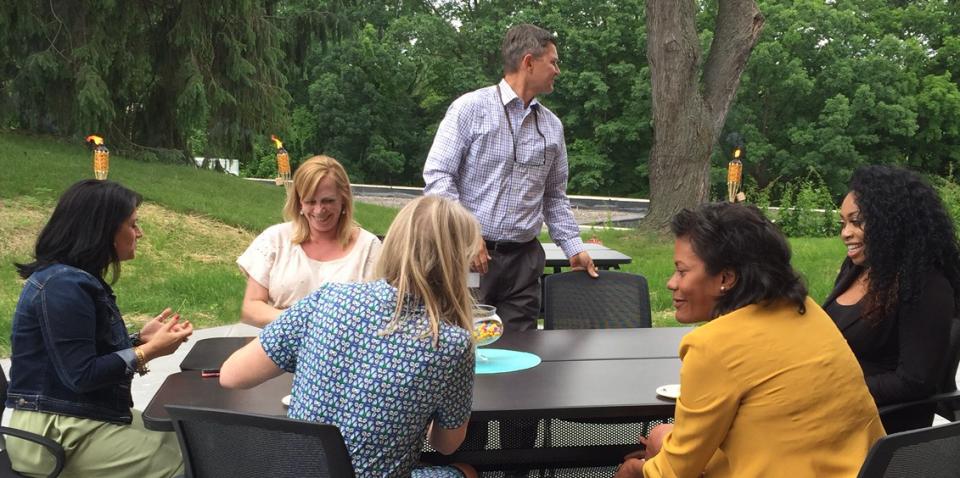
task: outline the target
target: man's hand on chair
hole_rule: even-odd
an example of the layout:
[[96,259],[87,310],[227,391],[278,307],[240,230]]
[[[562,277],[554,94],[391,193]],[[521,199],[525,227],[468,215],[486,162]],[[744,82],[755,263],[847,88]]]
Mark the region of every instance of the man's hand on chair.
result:
[[591,277],[595,278],[599,277],[599,275],[592,259],[587,251],[583,251],[570,258],[571,270],[577,271],[578,270],[585,270]]

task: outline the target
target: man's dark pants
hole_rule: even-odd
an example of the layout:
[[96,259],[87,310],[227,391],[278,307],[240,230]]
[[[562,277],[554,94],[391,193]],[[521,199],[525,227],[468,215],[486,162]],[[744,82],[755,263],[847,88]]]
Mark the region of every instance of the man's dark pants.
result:
[[[535,239],[526,243],[496,243],[487,240],[488,253],[491,257],[488,266],[488,272],[481,275],[478,302],[497,307],[497,314],[503,321],[506,334],[518,331],[536,329],[540,310],[541,294],[541,278],[545,264],[545,253],[538,240]],[[502,449],[533,448],[536,442],[537,430],[537,419],[525,420],[521,419],[516,421],[500,423],[500,440]],[[487,423],[477,423],[470,427],[464,445],[472,449],[484,448],[487,441]]]

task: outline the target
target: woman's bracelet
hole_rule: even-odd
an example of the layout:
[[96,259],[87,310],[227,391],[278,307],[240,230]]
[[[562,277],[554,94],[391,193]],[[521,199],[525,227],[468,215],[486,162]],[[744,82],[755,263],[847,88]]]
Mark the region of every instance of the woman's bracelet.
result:
[[141,377],[150,371],[149,370],[146,365],[146,361],[145,356],[140,346],[133,348],[136,356],[136,371]]

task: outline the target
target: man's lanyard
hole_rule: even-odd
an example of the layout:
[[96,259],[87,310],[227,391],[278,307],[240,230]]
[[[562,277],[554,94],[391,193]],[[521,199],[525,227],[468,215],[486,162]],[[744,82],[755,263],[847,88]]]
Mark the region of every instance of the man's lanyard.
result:
[[[501,90],[499,84],[495,85],[497,94],[497,100],[501,105],[506,119],[513,144],[513,158],[515,163],[517,163],[517,142],[516,135],[514,131],[507,107],[503,102]],[[538,116],[537,108],[532,107],[535,118],[536,125],[539,131]],[[522,119],[521,124],[522,126]]]
[[[506,119],[513,143],[513,160],[516,165],[529,166],[529,165],[518,162],[517,145],[517,139],[512,125],[512,121],[508,112],[507,105],[503,103],[499,84],[496,85],[497,100],[502,106],[505,118]],[[539,122],[539,107],[535,107],[532,104],[530,107],[534,116],[535,127],[538,135],[543,139],[544,145],[544,161],[540,165],[545,164],[546,160],[546,155],[545,151],[546,147],[546,139],[540,129]],[[520,127],[522,127],[523,119],[521,119]]]
[[512,121],[510,117],[508,112],[507,105],[503,103],[503,100],[501,90],[498,83],[496,86],[497,98],[498,102],[501,104],[507,123],[509,131],[510,132],[513,145],[513,159],[515,164],[517,161],[517,145],[516,136],[514,130],[512,126]]

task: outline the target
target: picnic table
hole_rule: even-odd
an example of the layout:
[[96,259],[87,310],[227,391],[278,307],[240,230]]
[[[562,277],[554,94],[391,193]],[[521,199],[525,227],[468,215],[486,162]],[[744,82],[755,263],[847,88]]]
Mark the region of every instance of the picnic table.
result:
[[[619,269],[621,265],[632,263],[632,258],[618,251],[606,247],[600,244],[590,243],[584,243],[586,250],[590,255],[598,269]],[[560,247],[550,241],[549,243],[541,243],[545,253],[546,259],[545,266],[553,268],[553,273],[560,273],[562,268],[570,266],[569,261]]]

